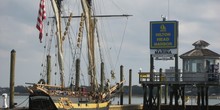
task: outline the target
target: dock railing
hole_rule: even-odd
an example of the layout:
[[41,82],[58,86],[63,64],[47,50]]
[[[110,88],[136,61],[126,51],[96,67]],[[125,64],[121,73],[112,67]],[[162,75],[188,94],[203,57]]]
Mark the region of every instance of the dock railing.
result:
[[188,82],[201,83],[220,83],[220,73],[210,73],[194,72],[185,72],[177,73],[178,78],[177,76],[178,81],[174,80],[176,79],[175,76],[176,73],[172,72],[167,73],[163,72],[164,73],[154,72],[152,75],[153,80],[151,81],[150,82],[150,77],[151,73],[149,72],[140,72],[139,75],[139,83],[140,83],[146,82],[144,83],[152,82],[156,82],[154,83],[159,82],[157,83],[162,82],[169,82],[173,83],[171,82],[180,83]]

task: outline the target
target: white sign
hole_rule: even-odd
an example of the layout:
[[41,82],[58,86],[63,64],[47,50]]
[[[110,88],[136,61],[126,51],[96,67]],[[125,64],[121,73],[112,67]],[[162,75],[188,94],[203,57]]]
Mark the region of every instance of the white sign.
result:
[[150,49],[150,54],[154,57],[173,57],[175,53],[176,55],[177,53],[177,49]]
[[173,57],[155,57],[155,60],[174,60]]
[[174,57],[174,55],[172,54],[152,54],[152,57]]
[[177,54],[177,49],[150,49],[150,53],[153,54]]

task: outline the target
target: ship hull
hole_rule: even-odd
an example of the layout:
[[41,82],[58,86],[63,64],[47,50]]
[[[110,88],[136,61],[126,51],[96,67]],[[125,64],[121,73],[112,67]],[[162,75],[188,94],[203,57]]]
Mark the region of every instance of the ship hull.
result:
[[[107,108],[77,108],[67,109],[70,110],[109,110],[108,106]],[[68,110],[66,109],[57,109],[60,110]]]
[[82,102],[71,100],[75,98],[72,97],[64,96],[57,97],[51,96],[42,92],[38,92],[40,91],[37,92],[29,95],[29,110],[108,110],[110,102],[109,101],[103,102],[86,102],[84,101]]
[[[55,104],[58,110],[63,110],[63,109],[67,110],[65,109],[72,110],[108,110],[109,106],[109,102],[94,103],[96,102],[92,103],[79,102],[71,103],[73,102],[69,103],[68,103],[69,101],[62,102],[62,101],[60,102],[55,102]],[[68,98],[64,97],[67,99],[70,99]]]

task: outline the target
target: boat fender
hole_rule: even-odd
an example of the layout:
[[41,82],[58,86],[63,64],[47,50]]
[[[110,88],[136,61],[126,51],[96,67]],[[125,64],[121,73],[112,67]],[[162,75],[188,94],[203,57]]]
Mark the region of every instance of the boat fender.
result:
[[8,108],[7,99],[8,95],[5,93],[2,94],[3,103],[2,108]]

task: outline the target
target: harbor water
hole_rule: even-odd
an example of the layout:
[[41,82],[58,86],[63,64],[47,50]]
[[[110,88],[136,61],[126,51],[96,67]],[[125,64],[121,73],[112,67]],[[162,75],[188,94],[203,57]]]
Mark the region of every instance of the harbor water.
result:
[[[14,106],[17,107],[28,107],[28,96],[15,96],[14,99],[14,103],[18,103]],[[133,96],[131,100],[131,104],[143,104],[143,97],[139,96]],[[211,97],[209,100],[209,105],[215,105],[220,103],[220,98],[216,96],[215,97]],[[188,101],[186,101],[186,105],[196,105],[197,101],[196,103],[196,97],[194,96],[190,96],[192,97],[188,96],[190,97]],[[119,104],[120,102],[120,98],[118,97],[116,97],[112,99],[112,104]],[[123,100],[124,104],[128,104],[128,98],[126,95]],[[0,108],[2,107],[3,103],[3,99],[4,98],[0,97]],[[9,96],[7,99],[8,103],[6,104],[9,104]],[[164,103],[164,99],[162,99],[162,103]],[[169,103],[169,98],[168,101]]]

